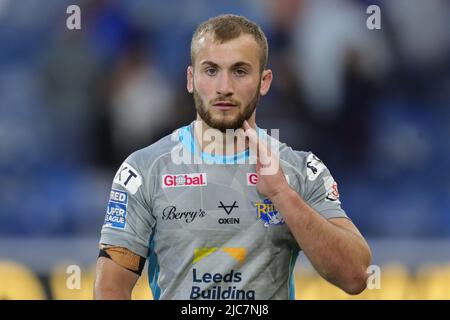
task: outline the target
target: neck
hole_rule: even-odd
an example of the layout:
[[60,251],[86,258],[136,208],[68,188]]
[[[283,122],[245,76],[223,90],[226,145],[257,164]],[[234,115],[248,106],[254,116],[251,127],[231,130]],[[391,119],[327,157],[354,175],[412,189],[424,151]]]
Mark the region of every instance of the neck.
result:
[[[243,129],[231,130],[231,132],[224,133],[217,129],[212,128],[205,123],[198,115],[194,124],[195,138],[200,145],[203,151],[210,154],[231,156],[245,151],[248,147],[248,142],[243,135]],[[256,128],[254,115],[247,122],[254,128]]]

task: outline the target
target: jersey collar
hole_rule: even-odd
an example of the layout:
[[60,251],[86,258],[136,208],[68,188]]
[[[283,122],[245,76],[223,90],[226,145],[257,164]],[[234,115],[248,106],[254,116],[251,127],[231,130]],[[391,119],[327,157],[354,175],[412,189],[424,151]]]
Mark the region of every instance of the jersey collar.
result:
[[[191,153],[200,157],[202,161],[209,163],[216,164],[231,164],[248,163],[250,153],[248,149],[242,152],[232,155],[214,155],[203,151],[194,136],[194,126],[195,120],[189,125],[180,128],[179,139],[183,146],[187,148]],[[261,130],[257,127],[256,129],[259,136],[265,134],[264,130]]]

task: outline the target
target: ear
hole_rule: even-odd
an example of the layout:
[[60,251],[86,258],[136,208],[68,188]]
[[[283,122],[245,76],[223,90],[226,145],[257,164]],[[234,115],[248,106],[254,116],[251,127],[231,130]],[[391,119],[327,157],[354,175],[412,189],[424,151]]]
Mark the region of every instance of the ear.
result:
[[272,70],[268,69],[267,69],[263,71],[261,79],[260,94],[261,96],[265,96],[268,92],[270,88],[273,77]]
[[188,66],[187,71],[187,91],[192,94],[193,92],[194,85],[193,82],[193,68],[192,66]]

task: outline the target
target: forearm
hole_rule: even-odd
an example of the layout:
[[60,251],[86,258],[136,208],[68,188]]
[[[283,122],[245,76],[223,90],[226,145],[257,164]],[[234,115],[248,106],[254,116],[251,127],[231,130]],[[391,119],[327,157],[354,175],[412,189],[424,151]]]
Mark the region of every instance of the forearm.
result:
[[275,207],[279,210],[296,240],[317,271],[326,279],[349,293],[358,293],[364,289],[367,277],[366,270],[370,262],[370,251],[364,239],[359,235],[351,231],[331,223],[320,215],[313,209],[292,189],[287,189],[286,191],[278,194],[271,199]]
[[127,290],[125,290],[119,286],[115,286],[110,284],[105,284],[97,283],[95,284],[94,293],[94,299],[97,300],[131,300],[131,291]]

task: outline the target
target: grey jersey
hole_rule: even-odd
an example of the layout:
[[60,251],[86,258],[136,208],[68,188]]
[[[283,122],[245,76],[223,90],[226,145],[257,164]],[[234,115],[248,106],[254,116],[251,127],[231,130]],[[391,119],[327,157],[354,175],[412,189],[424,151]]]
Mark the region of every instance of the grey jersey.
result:
[[[249,156],[248,151],[228,158],[224,156],[216,157],[203,153],[193,135],[193,122],[153,144],[130,155],[120,167],[114,179],[101,236],[100,243],[124,247],[143,257],[147,257],[149,281],[155,299],[294,299],[293,269],[300,249],[280,214],[268,199],[259,193],[256,188],[255,165],[241,160]],[[323,163],[311,153],[295,151],[286,145],[279,143],[280,165],[291,187],[313,208],[326,219],[347,217],[340,204],[336,183]],[[174,161],[174,155],[182,152],[194,157],[190,164]],[[194,161],[200,157],[211,161]]]

